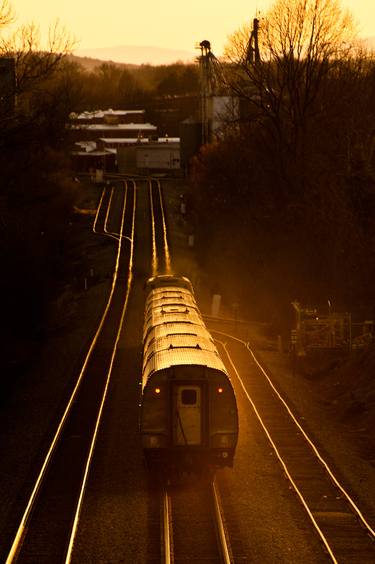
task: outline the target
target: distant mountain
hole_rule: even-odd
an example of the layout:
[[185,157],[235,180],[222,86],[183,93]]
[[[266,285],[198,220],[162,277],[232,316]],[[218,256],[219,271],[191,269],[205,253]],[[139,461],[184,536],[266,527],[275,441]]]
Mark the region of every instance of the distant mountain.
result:
[[107,63],[111,62],[118,67],[123,68],[137,67],[140,65],[135,65],[123,63],[119,63],[111,61],[106,61],[101,59],[93,58],[85,56],[80,56],[76,55],[68,55],[67,58],[70,61],[78,64],[84,68],[87,72],[93,72],[96,68],[100,67],[103,63]]
[[197,54],[193,52],[150,46],[139,46],[126,45],[112,47],[85,49],[78,49],[73,54],[80,57],[85,57],[107,61],[119,62],[119,63],[140,65],[141,64],[150,64],[155,65],[170,64],[179,61],[186,63],[193,61]]

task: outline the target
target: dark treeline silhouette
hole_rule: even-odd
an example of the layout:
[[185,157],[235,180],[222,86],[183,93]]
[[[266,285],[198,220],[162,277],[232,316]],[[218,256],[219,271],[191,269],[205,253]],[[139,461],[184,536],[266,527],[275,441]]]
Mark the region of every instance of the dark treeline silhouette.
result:
[[158,127],[159,133],[175,136],[179,136],[179,123],[196,111],[198,107],[197,97],[199,93],[199,69],[197,65],[178,63],[156,66],[148,65],[125,65],[108,62],[101,63],[91,71],[86,70],[82,64],[74,62],[71,69],[75,84],[79,89],[79,95],[76,100],[75,111],[94,110],[99,108],[126,109],[144,109],[148,120]]
[[[79,220],[72,212],[79,185],[74,181],[69,158],[70,146],[66,139],[66,126],[71,112],[99,109],[145,109],[147,118],[158,125],[160,134],[178,135],[178,121],[191,113],[196,104],[196,93],[199,89],[197,68],[183,64],[155,67],[148,65],[137,67],[102,63],[90,73],[69,56],[73,43],[66,31],[56,26],[51,30],[49,46],[40,46],[36,25],[32,24],[19,29],[9,39],[1,38],[0,55],[5,63],[11,61],[8,75],[2,73],[0,109],[0,257],[2,273],[0,281],[0,291],[2,298],[1,351],[5,365],[8,360],[18,366],[28,359],[30,349],[25,343],[34,341],[33,350],[49,329],[48,318],[50,305],[76,275],[71,266],[71,223]],[[13,20],[9,0],[1,0],[0,5],[0,32]],[[81,257],[80,272],[84,270],[85,257]],[[11,67],[15,70],[13,79]]]
[[[70,103],[64,59],[72,44],[68,35],[57,26],[51,30],[49,46],[41,49],[35,26],[29,25],[18,29],[13,36],[1,41],[1,55],[3,63],[11,63],[2,67],[0,118],[0,257],[2,274],[0,284],[2,318],[1,333],[1,353],[6,367],[8,360],[17,365],[30,349],[16,344],[39,340],[49,301],[54,294],[61,271],[60,255],[66,227],[74,196],[74,182],[69,180],[69,164],[63,149],[65,123],[70,110]],[[12,20],[8,2],[4,0],[0,7],[0,31]]]
[[[327,312],[329,299],[335,309],[349,311],[362,319],[372,317],[375,303],[374,289],[375,195],[373,127],[375,115],[375,60],[371,55],[349,50],[345,42],[349,24],[336,3],[334,13],[330,2],[310,3],[321,13],[292,11],[298,0],[287,10],[280,10],[285,0],[278,0],[261,25],[263,59],[256,64],[245,59],[246,45],[237,35],[232,41],[231,61],[227,69],[227,81],[240,98],[244,109],[235,132],[221,142],[203,147],[194,164],[193,177],[198,235],[204,250],[203,259],[218,280],[223,280],[221,291],[229,302],[239,302],[243,314],[278,321],[285,318],[292,300],[299,299],[302,303],[321,306]],[[306,14],[320,22],[321,28],[311,25]],[[286,13],[290,19],[289,26],[285,24]]]

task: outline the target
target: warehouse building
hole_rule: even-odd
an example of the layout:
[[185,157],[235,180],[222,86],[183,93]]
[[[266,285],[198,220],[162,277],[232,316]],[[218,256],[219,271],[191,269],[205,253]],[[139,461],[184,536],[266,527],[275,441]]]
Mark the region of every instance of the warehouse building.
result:
[[179,138],[171,138],[163,137],[156,140],[150,140],[146,143],[141,143],[126,147],[119,147],[117,157],[117,161],[118,171],[124,173],[143,173],[145,174],[153,172],[171,172],[175,174],[180,173],[180,142]]

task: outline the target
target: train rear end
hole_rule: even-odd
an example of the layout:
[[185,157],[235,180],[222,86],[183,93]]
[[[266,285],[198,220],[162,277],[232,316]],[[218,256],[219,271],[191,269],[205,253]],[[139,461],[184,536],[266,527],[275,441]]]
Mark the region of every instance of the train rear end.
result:
[[149,467],[162,469],[168,474],[187,472],[201,473],[232,465],[238,434],[238,425],[236,403],[232,387],[226,375],[220,371],[199,366],[188,365],[175,367],[156,373],[150,378],[143,395],[141,435],[145,457]]
[[148,293],[146,301],[143,340],[141,427],[142,446],[148,466],[159,469],[166,475],[182,472],[204,472],[227,466],[232,466],[238,433],[237,407],[234,392],[227,372],[199,311],[190,281],[183,277],[164,275],[149,279],[147,286]]

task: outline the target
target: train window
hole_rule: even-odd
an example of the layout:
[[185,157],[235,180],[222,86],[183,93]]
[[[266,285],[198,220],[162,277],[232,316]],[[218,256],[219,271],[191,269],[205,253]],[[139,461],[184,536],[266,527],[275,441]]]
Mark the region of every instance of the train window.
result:
[[155,355],[157,351],[153,351],[148,355],[147,360],[148,363],[150,359]]
[[184,405],[192,405],[196,404],[197,400],[197,394],[196,390],[192,389],[186,389],[181,391],[181,403]]
[[179,332],[181,333],[169,333],[165,336],[167,337],[178,336],[178,337],[185,336],[198,336],[197,333]]

